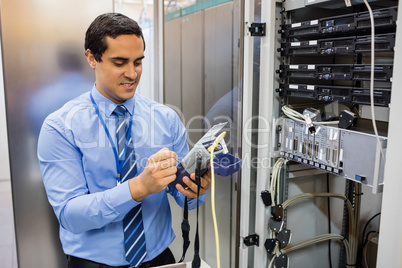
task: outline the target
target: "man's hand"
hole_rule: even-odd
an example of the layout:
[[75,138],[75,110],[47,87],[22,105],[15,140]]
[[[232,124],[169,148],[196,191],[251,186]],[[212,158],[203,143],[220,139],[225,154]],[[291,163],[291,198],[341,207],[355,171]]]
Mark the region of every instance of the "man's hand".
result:
[[[190,174],[191,181],[187,176],[183,177],[183,182],[187,185],[186,189],[181,186],[180,184],[176,184],[176,189],[179,191],[188,198],[196,198],[197,196],[197,184],[193,181],[195,181],[195,173]],[[201,178],[201,180],[200,195],[204,194],[210,187],[211,183],[211,172],[209,169]]]
[[146,166],[141,174],[134,178],[130,179],[129,184],[130,191],[133,199],[137,202],[141,201],[142,199],[151,194],[159,192],[166,188],[169,183],[175,180],[177,171],[176,164],[177,154],[174,152],[166,148],[163,148],[148,159]]

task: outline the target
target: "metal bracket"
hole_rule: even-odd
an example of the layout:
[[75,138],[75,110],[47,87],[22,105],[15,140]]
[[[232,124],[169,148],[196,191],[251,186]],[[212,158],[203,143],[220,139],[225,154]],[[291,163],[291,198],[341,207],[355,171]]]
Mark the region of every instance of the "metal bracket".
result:
[[251,234],[253,235],[250,235],[244,238],[244,244],[249,247],[249,246],[253,246],[254,245],[259,246],[259,235],[255,234]]
[[251,36],[265,36],[266,27],[266,23],[250,23],[248,29]]

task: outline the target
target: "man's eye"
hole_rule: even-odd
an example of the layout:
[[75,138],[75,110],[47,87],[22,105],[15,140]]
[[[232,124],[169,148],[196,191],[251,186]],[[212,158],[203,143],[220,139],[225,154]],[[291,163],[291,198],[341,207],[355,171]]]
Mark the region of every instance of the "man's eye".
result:
[[124,63],[122,62],[114,62],[114,65],[118,67],[120,67],[124,65]]
[[142,64],[142,62],[135,62],[135,66],[141,66]]

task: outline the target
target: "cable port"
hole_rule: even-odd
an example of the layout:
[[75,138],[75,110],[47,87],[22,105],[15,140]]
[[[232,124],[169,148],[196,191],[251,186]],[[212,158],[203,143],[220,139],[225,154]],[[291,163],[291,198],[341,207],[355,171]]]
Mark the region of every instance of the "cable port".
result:
[[332,153],[332,160],[334,165],[338,164],[337,163],[337,159],[338,151],[337,146],[335,146]]
[[314,147],[315,154],[314,155],[315,159],[318,159],[319,151],[319,142],[316,142],[315,145],[315,149]]
[[313,142],[311,141],[309,141],[309,147],[308,154],[311,159],[313,152]]
[[298,151],[298,136],[296,136],[293,141],[293,145],[294,151],[296,154]]
[[328,164],[330,162],[330,158],[331,148],[330,146],[327,146],[326,153],[326,160]]
[[307,144],[306,139],[303,140],[302,149],[302,154],[305,155],[306,154]]

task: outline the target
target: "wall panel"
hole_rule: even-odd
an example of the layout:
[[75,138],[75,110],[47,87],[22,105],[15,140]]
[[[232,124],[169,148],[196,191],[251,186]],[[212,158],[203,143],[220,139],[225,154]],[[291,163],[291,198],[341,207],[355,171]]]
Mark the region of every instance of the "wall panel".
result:
[[165,51],[164,56],[164,86],[165,90],[164,99],[164,103],[168,104],[175,107],[181,111],[182,107],[182,97],[181,88],[182,88],[181,77],[181,19],[178,19],[165,22],[164,35],[165,35],[164,46],[165,44],[164,51]]

